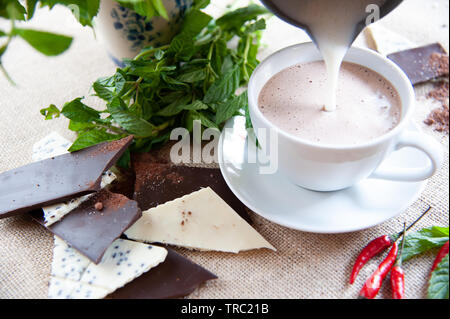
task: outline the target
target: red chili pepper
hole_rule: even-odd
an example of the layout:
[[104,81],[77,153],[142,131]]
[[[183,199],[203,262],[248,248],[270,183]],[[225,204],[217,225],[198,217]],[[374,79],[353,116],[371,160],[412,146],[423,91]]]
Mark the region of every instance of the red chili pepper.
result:
[[393,297],[393,299],[404,299],[405,289],[404,281],[405,282],[404,272],[402,268],[398,266],[394,266],[391,272],[391,282]]
[[433,272],[437,267],[442,260],[449,252],[449,241],[447,241],[442,248],[441,248],[436,257],[432,267],[431,272]]
[[381,287],[382,282],[385,278],[393,266],[397,257],[398,251],[398,245],[395,241],[388,255],[387,256],[365,283],[360,293],[360,297],[371,299],[375,298],[379,291]]
[[393,242],[394,242],[390,236],[384,235],[373,240],[362,250],[357,259],[352,270],[350,280],[350,284],[353,284],[356,278],[360,271],[363,267],[369,260],[383,251],[387,248],[391,246]]
[[[385,235],[377,238],[370,242],[361,252],[357,258],[352,270],[350,278],[350,284],[353,284],[356,278],[360,271],[367,262],[374,257],[389,247],[400,238],[403,233],[402,231],[398,234],[389,236]],[[409,226],[406,230],[410,229],[428,213],[432,209],[429,207],[424,213]]]
[[402,256],[405,242],[406,226],[405,222],[404,227],[403,236],[401,249],[395,265],[392,269],[391,274],[391,285],[392,289],[393,299],[404,299],[405,293],[405,279],[404,272],[402,268]]

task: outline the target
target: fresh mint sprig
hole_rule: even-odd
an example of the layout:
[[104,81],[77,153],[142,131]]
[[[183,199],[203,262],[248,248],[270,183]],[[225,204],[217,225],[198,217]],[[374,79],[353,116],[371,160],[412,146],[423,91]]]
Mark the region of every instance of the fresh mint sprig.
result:
[[447,254],[432,273],[429,281],[427,293],[427,299],[449,299],[449,255]]
[[[47,7],[51,9],[56,5],[63,5],[70,9],[81,25],[86,26],[93,27],[93,19],[97,16],[100,5],[100,0],[28,0],[24,1],[14,0],[0,0],[0,19],[5,19],[11,21],[11,27],[7,30],[0,30],[0,71],[14,84],[2,63],[2,58],[13,38],[20,37],[28,43],[35,49],[43,54],[50,56],[58,55],[66,51],[70,46],[73,38],[66,36],[49,32],[16,27],[16,21],[27,21],[33,18],[37,7]],[[163,4],[162,0],[116,0],[121,5],[131,9],[148,19],[158,16],[168,19],[168,15],[166,9]],[[210,3],[206,0],[193,0],[193,5],[195,9],[200,9]]]
[[[203,127],[220,129],[227,120],[247,109],[247,92],[236,96],[236,89],[246,85],[253,71],[259,62],[256,57],[260,43],[261,32],[265,27],[265,21],[261,16],[268,13],[265,8],[255,5],[251,5],[228,13],[216,20],[195,6],[186,14],[181,30],[167,46],[145,48],[136,58],[124,60],[125,67],[117,69],[114,75],[98,79],[92,86],[94,94],[105,101],[105,109],[98,111],[83,103],[83,98],[77,98],[65,104],[60,110],[53,105],[40,111],[47,120],[63,115],[70,120],[69,129],[78,132],[78,138],[68,151],[74,151],[103,142],[121,138],[127,135],[135,135],[131,151],[147,152],[156,145],[167,142],[173,128],[184,127],[191,131],[193,120],[200,120]],[[236,39],[238,44],[232,47],[229,42]],[[120,161],[127,164],[127,159]],[[202,6],[209,2],[203,1]]]

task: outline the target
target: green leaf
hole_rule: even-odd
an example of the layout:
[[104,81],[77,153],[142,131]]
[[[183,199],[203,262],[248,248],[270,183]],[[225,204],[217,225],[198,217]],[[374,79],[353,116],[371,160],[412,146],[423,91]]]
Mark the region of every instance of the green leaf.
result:
[[201,121],[201,125],[206,127],[209,128],[214,128],[218,129],[218,126],[205,115],[203,113],[195,111],[188,111],[186,115],[185,122],[186,128],[191,132],[193,128],[193,122],[196,120]]
[[207,7],[210,3],[212,1],[208,0],[195,0],[194,3],[194,4],[193,8],[199,10],[197,9],[202,9]]
[[27,20],[29,20],[33,17],[36,7],[38,0],[26,0],[26,6],[27,16]]
[[180,35],[184,37],[190,37],[192,38],[199,34],[209,23],[212,19],[211,16],[199,10],[190,10],[184,19]]
[[74,122],[76,121],[70,120],[68,129],[75,132],[77,132],[86,131],[84,130],[95,128],[96,125],[92,123]]
[[96,110],[89,107],[81,102],[82,98],[77,98],[72,101],[65,104],[61,112],[64,116],[74,121],[79,122],[86,123],[98,120],[100,119],[100,113]]
[[19,36],[23,39],[35,49],[47,56],[53,56],[61,54],[69,48],[72,42],[72,38],[62,35],[47,32],[28,29],[14,28],[12,33]]
[[222,17],[217,20],[217,25],[219,25],[222,29],[227,30],[238,30],[248,21],[253,20],[264,14],[268,14],[270,12],[265,8],[256,4],[252,4],[247,7],[237,9],[233,11],[226,14]]
[[241,108],[245,108],[248,102],[248,98],[247,91],[238,96],[234,97],[228,101],[218,105],[217,108],[216,120],[216,124],[220,125],[229,119],[237,113]]
[[0,37],[3,37],[8,35],[4,32],[5,31],[0,30]]
[[246,122],[246,129],[253,129],[253,124],[252,124],[249,110],[248,103],[244,106],[244,107]]
[[203,81],[206,77],[206,73],[205,69],[197,69],[199,70],[194,70],[189,72],[183,73],[179,76],[177,78],[178,81],[188,83],[194,83]]
[[198,100],[190,104],[181,104],[173,103],[160,111],[155,115],[161,116],[168,117],[176,115],[185,110],[204,110],[208,109],[208,105],[205,104]]
[[112,113],[111,114],[112,118],[117,124],[128,132],[132,134],[136,135],[136,137],[149,137],[155,135],[155,126],[147,121],[128,111],[117,111]]
[[120,111],[125,111],[127,110],[127,106],[123,100],[119,97],[115,97],[107,104],[107,108],[110,113],[112,113]]
[[15,0],[3,0],[1,1],[0,2],[0,17],[3,17],[7,19],[14,20],[25,20],[26,10],[21,4],[19,1]]
[[59,117],[61,112],[60,111],[55,105],[51,104],[48,108],[41,109],[40,111],[41,115],[45,116],[45,120],[50,120]]
[[449,299],[449,255],[447,254],[432,273],[429,283],[428,287],[427,296],[428,299]]
[[212,17],[204,13],[199,10],[194,9],[189,11],[189,13],[185,17],[183,22],[182,31],[178,35],[174,37],[168,50],[168,52],[174,54],[178,58],[185,61],[189,60],[193,55],[195,53],[194,38],[196,36],[208,25],[212,18]]
[[117,140],[125,136],[107,133],[105,129],[100,130],[92,129],[93,130],[86,131],[79,134],[78,137],[69,149],[68,151],[71,152],[77,151],[103,142],[107,142]]
[[119,159],[116,163],[117,166],[120,167],[127,169],[130,168],[131,160],[131,153],[129,147]]
[[168,15],[166,10],[163,4],[162,0],[152,0],[153,5],[157,13],[165,19],[168,20]]
[[235,65],[232,69],[228,70],[223,76],[212,84],[205,95],[204,102],[208,104],[211,103],[222,102],[228,99],[231,95],[235,93],[235,92],[239,86],[240,82],[240,69],[239,65]]
[[98,13],[100,4],[100,0],[40,0],[41,6],[47,6],[52,9],[56,4],[60,4],[65,6],[71,10],[73,14],[77,19],[83,26],[93,26],[93,19]]
[[140,15],[147,18],[147,20],[153,17],[158,15],[158,14],[154,5],[154,0],[121,0],[117,1],[123,6],[128,8],[134,11]]
[[115,95],[113,91],[109,88],[97,81],[93,84],[93,88],[96,93],[97,96],[106,101],[110,101]]
[[425,228],[417,232],[409,234],[406,237],[405,245],[403,253],[402,262],[406,261],[418,255],[433,249],[441,247],[449,240],[448,232],[448,228],[439,227]]
[[162,60],[162,57],[163,59],[165,53],[163,53],[165,52],[161,50],[157,50],[154,55],[154,57],[158,60]]
[[264,19],[260,19],[255,22],[245,27],[244,34],[248,34],[253,33],[257,31],[264,30],[266,27],[266,23]]

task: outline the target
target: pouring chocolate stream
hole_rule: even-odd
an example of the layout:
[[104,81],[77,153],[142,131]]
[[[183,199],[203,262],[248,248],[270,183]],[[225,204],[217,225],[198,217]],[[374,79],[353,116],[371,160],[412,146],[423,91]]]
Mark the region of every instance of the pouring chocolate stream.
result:
[[324,106],[325,111],[334,111],[336,108],[336,93],[338,82],[339,71],[345,55],[356,38],[365,27],[383,17],[398,6],[403,0],[347,0],[343,1],[329,0],[262,0],[262,3],[270,10],[280,18],[293,25],[301,28],[305,30],[313,40],[320,51],[327,67],[328,79],[328,96]]

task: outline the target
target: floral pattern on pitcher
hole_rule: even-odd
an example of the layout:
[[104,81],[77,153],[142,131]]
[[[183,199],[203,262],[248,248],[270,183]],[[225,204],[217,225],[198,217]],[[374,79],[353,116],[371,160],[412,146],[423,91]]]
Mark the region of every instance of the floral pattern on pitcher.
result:
[[173,0],[173,4],[165,6],[169,17],[169,22],[160,16],[149,20],[133,11],[118,4],[110,12],[114,29],[120,32],[122,37],[130,43],[130,50],[138,53],[143,47],[151,45],[156,47],[161,46],[169,42],[172,37],[178,30],[181,24],[182,18],[187,10],[192,4],[192,0]]

